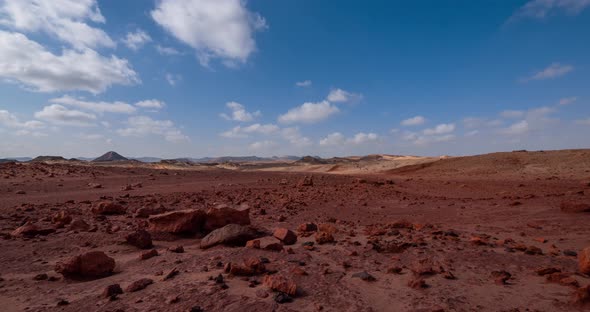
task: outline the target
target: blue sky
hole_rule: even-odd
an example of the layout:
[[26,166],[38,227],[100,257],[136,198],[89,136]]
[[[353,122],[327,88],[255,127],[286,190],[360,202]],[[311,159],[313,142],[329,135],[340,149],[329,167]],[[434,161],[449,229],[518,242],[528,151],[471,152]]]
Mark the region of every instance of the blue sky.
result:
[[41,155],[94,156],[113,149],[127,156],[190,157],[230,155],[316,155],[327,156],[378,153],[428,155],[460,155],[519,149],[588,148],[590,125],[590,57],[590,0],[454,1],[365,1],[171,0],[165,1],[65,0],[0,0],[0,157]]

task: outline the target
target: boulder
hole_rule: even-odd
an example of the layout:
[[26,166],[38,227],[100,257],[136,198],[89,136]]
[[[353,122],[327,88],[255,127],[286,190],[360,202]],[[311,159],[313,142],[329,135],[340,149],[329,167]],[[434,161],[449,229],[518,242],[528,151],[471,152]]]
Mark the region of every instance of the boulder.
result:
[[126,238],[126,242],[131,245],[137,247],[141,249],[148,249],[152,247],[153,246],[152,239],[150,233],[142,229],[139,230],[134,232],[127,235]]
[[113,258],[109,257],[102,251],[91,251],[71,258],[63,262],[59,262],[56,264],[55,271],[67,277],[84,277],[99,278],[111,275],[115,267],[115,261]]
[[562,212],[571,213],[577,213],[590,212],[590,203],[582,203],[569,201],[565,201],[561,203],[560,207]]
[[297,241],[297,235],[292,231],[285,228],[277,228],[272,235],[281,241],[286,245],[292,245],[296,243]]
[[283,249],[283,245],[279,240],[274,237],[266,236],[268,237],[263,237],[258,239],[259,242],[258,245],[260,249],[272,251],[282,251]]
[[15,229],[11,234],[12,236],[17,237],[22,237],[20,236],[28,237],[32,237],[38,235],[47,235],[52,233],[55,232],[55,229],[49,228],[42,229],[35,225],[30,222],[26,222],[25,224]]
[[83,220],[81,219],[73,219],[70,223],[67,228],[70,231],[87,231],[90,229],[90,225]]
[[316,224],[315,223],[311,223],[307,222],[309,223],[304,223],[299,225],[297,230],[300,232],[314,232],[318,230],[318,228]]
[[584,249],[578,254],[579,262],[579,271],[585,274],[590,274],[590,247],[588,247]]
[[103,290],[102,297],[107,298],[113,298],[117,296],[118,295],[123,293],[123,291],[119,284],[111,284],[113,285],[109,285]]
[[99,203],[92,208],[92,212],[95,214],[100,215],[112,215],[125,214],[126,212],[126,208],[119,204],[111,201],[105,201]]
[[135,217],[138,218],[147,218],[153,215],[162,214],[168,212],[167,208],[161,205],[159,205],[155,207],[143,207],[138,209],[135,213]]
[[317,232],[315,236],[315,239],[317,243],[321,245],[322,244],[330,243],[334,242],[334,238],[333,235],[327,232]]
[[205,213],[201,210],[191,209],[193,210],[186,210],[176,211],[150,216],[148,220],[149,222],[149,230],[155,232],[164,232],[176,234],[195,234],[201,232],[205,219]]
[[56,224],[61,227],[62,227],[68,224],[72,221],[72,217],[65,211],[62,210],[62,211],[57,212],[56,214],[52,216],[52,223]]
[[206,219],[204,229],[207,232],[223,227],[229,224],[250,225],[249,210],[249,205],[243,204],[236,208],[232,208],[227,205],[219,205],[213,208],[208,209],[206,213]]
[[221,244],[233,246],[245,246],[248,241],[253,239],[257,237],[257,232],[252,229],[248,226],[241,225],[235,224],[229,224],[221,228],[215,230],[211,232],[201,240],[200,244],[200,248],[204,249],[212,247],[216,245]]
[[141,254],[140,259],[141,260],[146,260],[159,255],[158,251],[155,249],[151,249],[153,250],[146,251]]

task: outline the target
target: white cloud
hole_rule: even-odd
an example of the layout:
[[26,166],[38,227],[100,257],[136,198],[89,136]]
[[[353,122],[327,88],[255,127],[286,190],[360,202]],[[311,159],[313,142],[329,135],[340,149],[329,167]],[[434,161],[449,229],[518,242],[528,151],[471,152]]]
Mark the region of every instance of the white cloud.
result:
[[295,86],[296,85],[298,87],[308,87],[312,85],[312,81],[310,80],[306,80],[304,81],[296,82]]
[[47,92],[81,90],[96,94],[104,91],[109,87],[115,84],[126,85],[132,85],[140,82],[136,73],[130,66],[127,60],[118,58],[114,56],[107,58],[90,49],[86,49],[79,51],[64,49],[61,55],[54,55],[36,42],[30,40],[23,34],[0,31],[0,76],[9,80],[19,82],[28,87],[41,92]]
[[334,133],[329,134],[324,138],[319,141],[320,146],[336,146],[344,144],[346,139],[345,140],[345,136],[338,132],[334,132]]
[[32,120],[24,122],[21,122],[16,116],[9,112],[5,110],[0,110],[0,126],[4,126],[10,128],[15,128],[23,130],[34,130],[44,128],[44,123],[36,120]]
[[81,51],[87,47],[93,48],[100,47],[114,47],[115,43],[103,30],[90,26],[86,22],[105,23],[105,19],[102,15],[95,0],[1,0],[0,5],[0,24],[22,32],[43,32],[71,45]]
[[246,111],[245,107],[241,104],[236,102],[226,102],[226,107],[232,111],[230,116],[224,113],[220,114],[221,117],[227,120],[237,121],[242,122],[249,122],[260,116],[262,112],[258,111],[251,113]]
[[568,97],[560,99],[558,104],[561,105],[568,105],[573,103],[577,101],[577,97]]
[[528,17],[531,18],[543,19],[553,12],[561,10],[566,12],[567,14],[574,15],[578,14],[583,11],[586,7],[590,6],[590,0],[533,0],[529,1],[517,11],[511,19]]
[[50,102],[56,104],[71,106],[86,110],[91,111],[98,113],[121,113],[130,114],[136,112],[136,108],[131,105],[127,103],[118,101],[114,102],[106,102],[102,101],[98,102],[86,101],[79,99],[74,98],[68,95],[58,98],[51,99]]
[[92,126],[96,119],[95,115],[75,110],[70,110],[63,106],[58,104],[51,104],[53,105],[46,106],[40,111],[39,111],[34,114],[35,118],[41,119],[51,123],[59,125],[78,126]]
[[516,110],[505,110],[501,112],[500,115],[505,118],[521,118],[525,113],[524,111]]
[[416,145],[427,145],[433,143],[447,142],[455,139],[455,135],[451,134],[448,134],[444,135],[424,136],[420,136],[415,139],[413,143]]
[[175,49],[171,47],[167,47],[159,45],[154,46],[156,47],[157,52],[161,54],[162,55],[166,55],[170,56],[174,55],[178,55],[181,53]]
[[158,135],[163,137],[168,141],[177,143],[187,141],[190,139],[176,128],[173,122],[169,120],[155,120],[147,116],[134,116],[128,118],[127,122],[128,128],[118,129],[117,133],[122,136],[132,136],[143,137],[149,135]]
[[254,32],[261,30],[267,27],[264,19],[258,14],[250,12],[245,6],[245,1],[239,0],[195,0],[191,1],[179,0],[169,0],[165,1],[159,0],[155,8],[151,13],[152,18],[162,27],[179,40],[195,49],[202,65],[207,66],[211,58],[218,58],[228,65],[237,62],[246,62],[248,58],[256,49],[256,44],[253,36]]
[[129,48],[134,51],[136,51],[140,49],[147,43],[152,41],[151,37],[144,31],[138,28],[135,32],[131,32],[127,33],[126,37],[122,40],[125,45]]
[[166,106],[165,102],[159,101],[161,100],[152,99],[150,100],[146,100],[135,103],[135,106],[143,108],[145,108],[157,110],[164,108]]
[[532,75],[531,77],[524,79],[524,81],[537,80],[554,79],[565,75],[570,72],[574,70],[574,67],[570,65],[565,65],[558,63],[553,63],[546,68]]
[[347,139],[342,134],[338,132],[334,132],[319,141],[320,146],[341,146],[345,144],[356,145],[377,141],[378,139],[378,135],[374,133],[367,133],[361,132],[356,134],[352,137]]
[[78,137],[85,140],[99,140],[104,139],[104,136],[100,134],[80,134]]
[[337,107],[332,105],[329,101],[323,101],[322,102],[314,103],[309,102],[305,103],[298,107],[291,109],[286,113],[279,116],[278,121],[285,124],[294,123],[315,123],[324,120],[340,111]]
[[249,149],[256,151],[265,150],[269,150],[267,149],[273,148],[277,146],[277,143],[273,141],[267,140],[263,141],[258,141],[253,143],[249,145]]
[[175,86],[178,82],[182,80],[182,76],[179,74],[174,74],[166,73],[165,77],[167,81],[171,86]]
[[470,131],[466,133],[465,134],[466,137],[471,137],[476,135],[480,133],[479,132],[478,130],[474,130]]
[[403,126],[415,126],[424,124],[426,121],[426,119],[422,116],[417,116],[403,120],[400,124]]
[[435,127],[436,128],[431,128],[423,130],[424,135],[437,135],[450,133],[454,131],[455,129],[455,124],[449,123],[451,124],[440,124]]
[[522,120],[520,121],[515,123],[506,128],[502,129],[501,128],[501,133],[508,135],[520,135],[528,132],[529,130],[529,124],[526,120]]
[[297,127],[290,127],[282,129],[281,133],[282,137],[286,140],[292,145],[296,147],[303,147],[308,146],[312,144],[312,141],[308,138],[302,135]]
[[341,102],[350,102],[357,101],[362,98],[362,95],[353,93],[340,89],[335,89],[331,90],[326,99],[330,102],[336,103]]
[[245,127],[237,126],[227,131],[220,134],[220,136],[227,138],[245,138],[252,134],[259,134],[268,135],[279,132],[280,128],[276,125],[272,124],[260,124],[256,123]]

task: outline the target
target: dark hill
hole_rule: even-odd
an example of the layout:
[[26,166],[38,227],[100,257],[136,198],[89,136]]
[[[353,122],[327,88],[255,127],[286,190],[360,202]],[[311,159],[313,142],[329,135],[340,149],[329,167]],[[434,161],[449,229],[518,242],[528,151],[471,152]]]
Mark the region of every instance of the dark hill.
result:
[[103,155],[93,160],[93,162],[104,162],[123,161],[127,161],[128,159],[117,153],[113,151],[109,151]]

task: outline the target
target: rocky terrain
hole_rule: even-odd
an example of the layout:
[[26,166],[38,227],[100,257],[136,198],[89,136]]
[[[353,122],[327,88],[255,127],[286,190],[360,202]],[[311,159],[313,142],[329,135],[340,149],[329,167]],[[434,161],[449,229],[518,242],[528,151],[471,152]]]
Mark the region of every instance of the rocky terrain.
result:
[[[376,166],[373,158],[353,163],[357,171],[332,173],[321,170],[233,170],[214,167],[169,168],[139,165],[117,166],[42,162],[0,163],[0,311],[10,311],[585,311],[590,307],[590,150],[518,152],[424,161],[403,166]],[[312,166],[336,166],[331,163]],[[367,163],[372,170],[362,170]]]

